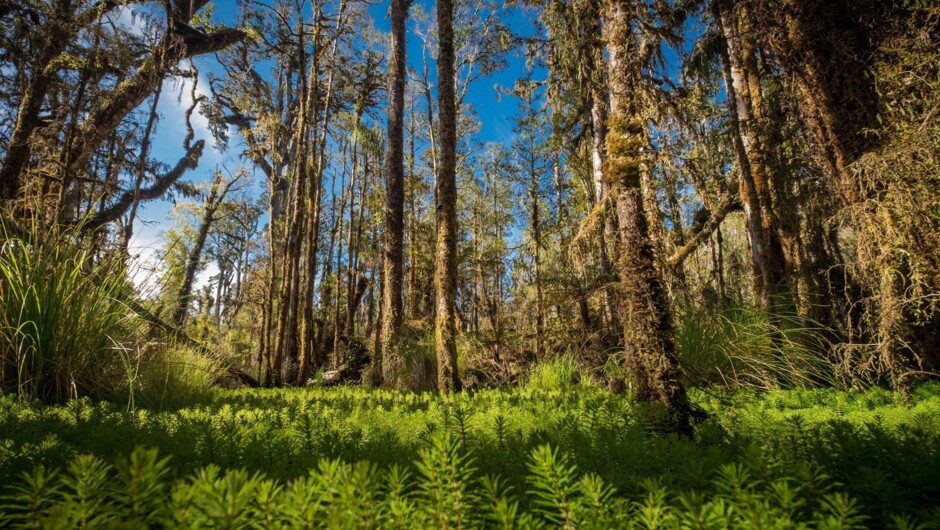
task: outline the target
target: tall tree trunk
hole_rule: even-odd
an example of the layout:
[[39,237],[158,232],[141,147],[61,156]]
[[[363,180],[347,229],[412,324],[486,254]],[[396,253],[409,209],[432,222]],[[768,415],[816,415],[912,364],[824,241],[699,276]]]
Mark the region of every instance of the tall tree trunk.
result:
[[417,235],[417,199],[416,195],[417,177],[415,173],[416,151],[415,143],[416,131],[415,98],[414,90],[412,91],[409,130],[409,176],[411,183],[408,187],[409,220],[408,227],[409,231],[408,244],[409,263],[408,274],[408,314],[410,318],[416,318],[419,310],[418,282],[417,273],[417,245],[416,241]]
[[456,155],[457,127],[455,82],[454,11],[454,0],[439,0],[437,7],[437,23],[439,38],[438,66],[440,135],[441,141],[436,188],[437,250],[435,274],[436,300],[435,338],[438,369],[438,384],[441,392],[460,391],[461,383],[457,365],[456,341],[457,337],[456,315],[457,263],[456,247],[458,231],[456,211]]
[[[293,173],[293,188],[288,217],[289,224],[286,236],[278,323],[277,342],[275,353],[275,369],[283,372],[283,382],[294,384],[299,374],[300,354],[299,320],[301,289],[301,263],[304,235],[307,228],[307,190],[310,170],[308,157],[311,142],[309,132],[318,74],[316,57],[308,64],[304,37],[304,24],[299,15],[297,25],[299,35],[297,57],[302,70],[307,69],[307,76],[301,75],[301,84],[298,97],[302,99],[294,133],[295,155]],[[319,54],[322,50],[316,49],[313,54]]]
[[[347,259],[347,301],[345,318],[344,333],[347,337],[353,337],[355,333],[358,304],[358,285],[365,280],[365,271],[360,269],[360,260],[367,194],[369,190],[371,172],[368,153],[364,153],[362,157],[363,165],[363,176],[360,180],[360,187],[358,207],[358,213],[351,206],[350,217],[348,254]],[[382,262],[379,258],[377,267],[381,270]],[[375,255],[380,256],[377,249]]]
[[[305,258],[306,270],[304,276],[305,287],[304,291],[303,336],[299,377],[300,382],[306,381],[310,371],[323,365],[325,360],[320,352],[315,328],[314,305],[321,221],[322,199],[326,144],[332,110],[332,104],[334,92],[334,80],[338,62],[337,49],[339,38],[344,31],[344,24],[347,0],[342,0],[339,7],[330,59],[330,65],[325,98],[322,109],[319,106],[319,84],[315,76],[312,84],[314,110],[313,115],[314,133],[311,137],[314,143],[312,147],[313,153],[307,165],[314,170],[311,195],[308,206],[311,218],[312,227],[308,227]],[[315,31],[315,48],[320,49],[321,28],[318,22],[323,18],[319,10],[314,18],[318,21]],[[313,57],[314,71],[318,70],[319,54]],[[320,130],[318,138],[316,133],[318,124]]]
[[541,359],[543,352],[543,337],[544,315],[541,275],[541,228],[538,195],[538,175],[536,169],[536,157],[534,140],[530,135],[529,142],[529,164],[530,178],[529,187],[530,221],[533,243],[533,263],[535,298],[535,349],[536,357]]
[[[403,135],[404,117],[404,96],[406,69],[406,34],[405,27],[410,0],[392,0],[391,11],[392,25],[391,47],[389,56],[388,77],[389,104],[388,111],[388,136],[385,214],[386,222],[383,287],[384,308],[382,314],[382,339],[375,353],[375,366],[378,373],[391,384],[396,384],[399,375],[401,360],[397,350],[402,325],[404,257],[404,139]],[[386,362],[382,360],[383,351],[387,357]]]
[[751,89],[759,90],[759,86],[753,86],[745,62],[737,19],[728,0],[716,0],[713,5],[716,19],[725,38],[725,47],[722,51],[723,67],[729,111],[729,120],[735,157],[739,173],[739,188],[745,212],[748,237],[751,249],[755,293],[758,299],[772,314],[776,314],[788,288],[786,273],[786,261],[771,198],[771,186],[765,158],[761,150],[756,130],[754,102]]
[[637,52],[631,17],[636,8],[631,0],[607,0],[604,27],[609,48],[609,83],[611,94],[611,115],[608,122],[607,157],[604,177],[616,206],[620,237],[620,274],[622,286],[626,362],[636,399],[663,405],[671,411],[677,431],[690,435],[690,408],[685,389],[681,381],[667,297],[654,261],[654,250],[649,236],[641,183],[641,148],[646,144],[644,125],[637,115],[638,111],[633,95],[639,69],[630,63]]
[[[582,58],[582,67],[587,78],[587,84],[590,101],[590,126],[592,133],[591,167],[594,189],[592,206],[597,207],[605,203],[607,190],[604,178],[604,165],[606,160],[607,122],[610,111],[610,100],[609,89],[605,82],[607,77],[604,62],[603,38],[601,25],[599,0],[589,0],[583,4],[586,10],[584,14],[586,43],[588,47]],[[599,224],[598,235],[601,271],[605,284],[612,270],[609,256],[608,241],[608,234],[614,234],[614,219],[610,216],[605,216],[605,222]],[[611,327],[620,327],[620,321],[616,306],[616,293],[605,287],[603,294],[604,315]]]
[[[344,193],[337,219],[337,225],[338,227],[334,293],[335,298],[333,316],[333,333],[332,337],[333,367],[338,369],[342,360],[340,354],[340,338],[341,334],[340,319],[340,309],[342,265],[341,261],[343,253],[343,246],[344,242],[342,234],[342,225],[346,201],[346,197]],[[341,181],[341,188],[344,186]]]
[[[311,68],[313,72],[310,81],[310,92],[311,108],[307,111],[312,117],[310,126],[312,131],[305,140],[311,143],[307,160],[303,161],[306,167],[313,170],[312,179],[308,186],[304,204],[306,211],[306,226],[303,257],[304,269],[301,280],[302,286],[302,294],[300,303],[302,312],[298,332],[299,338],[298,367],[296,376],[292,383],[299,384],[306,382],[317,358],[314,328],[314,298],[320,226],[322,183],[320,171],[316,163],[319,145],[316,141],[321,111],[328,112],[328,109],[320,109],[320,88],[318,76],[320,57],[319,53],[315,53],[312,58]],[[312,38],[315,50],[321,48],[321,13],[318,9],[314,16],[315,22]]]

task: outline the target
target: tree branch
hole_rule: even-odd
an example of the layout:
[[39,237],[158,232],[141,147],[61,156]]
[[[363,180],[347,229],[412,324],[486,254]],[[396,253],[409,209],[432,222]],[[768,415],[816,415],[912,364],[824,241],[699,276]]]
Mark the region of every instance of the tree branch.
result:
[[672,270],[676,270],[688,256],[692,254],[720,225],[728,213],[740,208],[740,204],[735,199],[734,194],[726,193],[719,202],[717,209],[701,227],[688,243],[679,248],[669,257],[665,260],[665,264]]
[[81,126],[77,141],[68,157],[68,171],[73,174],[80,172],[100,144],[120,123],[123,119],[146,99],[164,79],[168,73],[180,60],[218,51],[248,36],[241,29],[222,29],[207,35],[191,27],[183,35],[176,33],[168,33],[158,48],[144,61],[131,78],[115,87],[111,95],[89,113],[88,118]]
[[[160,197],[188,171],[197,167],[198,162],[202,155],[205,144],[205,140],[198,140],[178,162],[174,168],[157,179],[152,186],[140,189],[138,195],[138,201],[146,201],[155,199]],[[135,199],[133,189],[125,192],[114,204],[100,211],[83,224],[83,230],[92,232],[117,219],[131,207]]]

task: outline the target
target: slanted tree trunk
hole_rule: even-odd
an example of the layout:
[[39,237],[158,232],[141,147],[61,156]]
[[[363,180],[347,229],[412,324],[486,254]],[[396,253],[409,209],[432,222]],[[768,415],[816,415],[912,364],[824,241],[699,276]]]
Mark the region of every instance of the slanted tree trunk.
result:
[[641,182],[641,147],[646,144],[644,125],[638,116],[633,92],[640,70],[631,63],[637,52],[631,17],[636,8],[631,0],[608,0],[605,7],[604,27],[609,49],[609,83],[611,94],[611,114],[608,121],[607,160],[605,167],[605,180],[616,206],[620,238],[619,269],[622,287],[626,364],[636,399],[668,407],[678,432],[690,434],[690,408],[685,389],[681,381],[667,297],[663,284],[654,262],[654,250],[649,235]]
[[179,330],[183,329],[191,301],[193,285],[208,235],[215,220],[215,215],[235,181],[235,179],[230,180],[227,184],[222,185],[222,173],[218,171],[214,180],[204,204],[203,214],[195,240],[187,258],[183,279],[177,295],[177,304],[173,314],[173,321]]
[[431,88],[431,84],[429,77],[427,54],[423,53],[423,85],[426,104],[428,127],[428,137],[430,144],[430,151],[432,166],[432,173],[436,178],[438,174],[438,149],[437,145],[438,139],[435,133],[434,121],[433,104]]
[[751,249],[755,293],[759,301],[772,314],[776,314],[788,288],[786,273],[787,265],[771,198],[771,184],[764,155],[761,150],[757,133],[754,103],[753,90],[760,90],[748,78],[757,76],[755,72],[749,72],[745,65],[745,58],[738,23],[729,0],[715,0],[713,6],[716,19],[724,36],[725,47],[722,51],[723,67],[729,111],[729,122],[732,136],[733,150],[739,174],[739,188],[745,212],[748,237]]
[[[866,29],[868,22],[860,23],[859,18],[867,10],[862,6],[868,3],[854,0],[831,0],[824,2],[801,0],[784,0],[777,2],[752,0],[743,4],[758,20],[758,36],[794,82],[796,99],[815,138],[821,165],[833,180],[834,188],[845,205],[852,205],[866,198],[867,193],[854,178],[848,166],[871,145],[874,135],[866,137],[865,130],[876,124],[878,104],[877,88],[867,62],[870,57],[872,42]],[[889,7],[891,2],[879,2]]]
[[435,274],[436,300],[435,339],[438,368],[438,384],[441,391],[448,392],[461,390],[461,381],[458,373],[456,343],[457,336],[456,319],[457,264],[456,167],[456,116],[454,24],[454,0],[440,0],[437,5],[437,23],[439,38],[438,69],[439,96],[440,148],[436,188],[437,250]]

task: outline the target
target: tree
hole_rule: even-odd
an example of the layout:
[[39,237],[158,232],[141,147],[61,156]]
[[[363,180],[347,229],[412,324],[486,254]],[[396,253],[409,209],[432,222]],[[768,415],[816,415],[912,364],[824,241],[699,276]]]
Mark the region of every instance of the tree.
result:
[[530,244],[534,295],[534,350],[537,357],[541,359],[544,352],[544,328],[546,316],[544,307],[542,266],[542,253],[547,241],[543,220],[542,198],[545,193],[544,178],[546,172],[545,161],[551,157],[547,156],[547,132],[542,125],[544,121],[538,114],[539,83],[533,81],[531,69],[527,69],[526,75],[516,83],[514,94],[519,100],[519,111],[515,121],[516,140],[513,145],[518,157],[518,170],[523,191],[519,202],[526,204],[526,212],[528,219],[528,236],[532,239]]
[[779,232],[777,216],[771,200],[772,184],[757,131],[755,107],[760,105],[760,85],[757,76],[753,47],[746,46],[741,35],[736,13],[728,0],[714,0],[713,7],[717,24],[723,35],[722,58],[733,150],[739,176],[739,189],[745,213],[754,274],[754,287],[757,297],[772,315],[778,312],[782,299],[788,291],[786,259]]
[[638,46],[633,30],[633,14],[637,7],[632,0],[607,0],[604,11],[604,28],[609,50],[608,68],[611,106],[606,147],[607,157],[604,175],[616,210],[620,234],[619,264],[624,322],[625,361],[636,398],[641,401],[664,405],[672,414],[678,431],[690,434],[690,411],[685,389],[681,381],[672,328],[669,304],[660,274],[656,267],[641,184],[641,168],[642,146],[646,144],[644,125],[639,117],[634,94],[639,73],[634,60]]
[[458,372],[456,343],[457,337],[456,314],[457,264],[457,241],[458,233],[456,209],[457,205],[456,167],[457,116],[454,76],[455,53],[454,42],[454,0],[440,0],[437,6],[437,23],[439,43],[438,58],[438,98],[441,145],[438,165],[436,210],[437,230],[435,281],[436,294],[435,345],[438,367],[438,384],[441,391],[448,392],[461,390],[461,380]]
[[[388,89],[389,95],[388,118],[388,146],[386,166],[386,180],[384,278],[383,286],[384,302],[381,351],[376,351],[375,368],[390,383],[397,382],[401,361],[396,349],[400,338],[403,315],[404,248],[404,203],[405,199],[404,152],[404,100],[406,69],[406,50],[405,27],[410,0],[392,0],[391,10],[392,20],[392,33],[388,69]],[[382,361],[383,350],[387,360]]]
[[183,329],[190,305],[193,285],[203,254],[207,240],[216,218],[216,213],[225,200],[228,194],[243,175],[239,172],[224,182],[222,172],[217,172],[202,206],[202,214],[193,244],[189,251],[180,287],[176,297],[176,308],[173,313],[172,320],[181,331]]

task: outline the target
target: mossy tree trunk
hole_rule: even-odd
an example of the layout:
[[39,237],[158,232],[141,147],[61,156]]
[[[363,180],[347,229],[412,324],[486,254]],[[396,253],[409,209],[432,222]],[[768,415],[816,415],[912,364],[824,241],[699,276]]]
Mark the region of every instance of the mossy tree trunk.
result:
[[762,152],[756,127],[755,105],[759,105],[759,84],[751,83],[750,79],[756,77],[756,73],[746,67],[745,48],[739,26],[738,18],[729,0],[715,0],[713,7],[714,16],[724,37],[722,58],[733,150],[739,176],[739,190],[745,213],[745,220],[751,255],[755,295],[758,300],[772,315],[776,313],[782,298],[788,290],[786,271],[786,260],[771,200],[771,184],[765,159]]
[[681,380],[666,292],[659,272],[655,266],[654,250],[650,236],[641,183],[641,147],[646,145],[644,124],[638,116],[634,93],[640,69],[631,62],[636,55],[637,46],[632,29],[632,17],[635,7],[631,0],[607,0],[604,12],[604,27],[609,49],[609,84],[611,96],[611,107],[606,146],[607,156],[604,179],[615,205],[620,241],[618,264],[622,289],[622,315],[624,319],[625,361],[635,398],[641,401],[665,406],[671,413],[675,428],[680,432],[688,434],[690,430],[690,410],[685,389]]
[[[380,347],[376,349],[374,361],[377,375],[382,374],[391,384],[397,380],[400,363],[396,350],[400,336],[402,323],[404,264],[404,134],[404,96],[406,69],[406,22],[410,0],[392,0],[391,11],[391,47],[389,55],[388,80],[389,105],[388,110],[388,146],[386,166],[385,237],[384,268],[382,336]],[[382,354],[388,356],[383,365]]]
[[454,28],[453,24],[454,10],[454,0],[440,0],[437,5],[437,22],[439,37],[438,67],[439,97],[440,149],[438,164],[436,201],[437,233],[437,249],[435,275],[436,300],[435,339],[438,369],[438,384],[441,391],[448,392],[461,390],[461,381],[458,373],[456,343],[457,333],[456,316],[457,262],[456,244],[457,240],[456,190],[456,146],[457,136],[455,84],[454,77],[455,61]]

